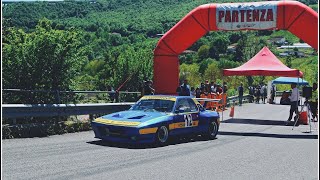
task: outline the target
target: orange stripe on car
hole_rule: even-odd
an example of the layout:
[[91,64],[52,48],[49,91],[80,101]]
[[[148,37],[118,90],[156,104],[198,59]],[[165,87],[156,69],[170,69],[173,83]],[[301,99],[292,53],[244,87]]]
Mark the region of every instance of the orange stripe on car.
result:
[[[189,128],[185,126],[185,122],[178,122],[180,123],[175,123],[169,124],[169,130],[177,129],[182,128]],[[193,121],[192,124],[193,125],[188,127],[193,127],[198,126],[199,122],[198,119],[197,121]]]
[[157,132],[158,128],[156,127],[152,128],[150,128],[140,129],[139,132],[141,134],[152,134]]

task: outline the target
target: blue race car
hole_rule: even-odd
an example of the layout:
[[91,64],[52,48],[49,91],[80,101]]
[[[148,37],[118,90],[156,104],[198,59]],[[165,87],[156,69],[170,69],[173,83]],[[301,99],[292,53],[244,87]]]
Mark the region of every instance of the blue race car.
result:
[[220,118],[217,112],[205,110],[197,100],[187,96],[174,96],[153,95],[142,97],[139,101],[128,110],[110,114],[95,119],[92,123],[92,127],[95,134],[95,137],[103,140],[116,142],[135,143],[158,143],[159,145],[163,145],[167,143],[169,137],[181,135],[200,135],[205,136],[209,139],[214,139],[218,133],[220,122]]

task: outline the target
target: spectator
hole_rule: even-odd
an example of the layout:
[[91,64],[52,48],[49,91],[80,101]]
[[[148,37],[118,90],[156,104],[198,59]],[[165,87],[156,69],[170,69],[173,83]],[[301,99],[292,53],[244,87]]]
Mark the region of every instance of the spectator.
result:
[[177,87],[176,91],[180,97],[181,95],[181,88],[182,84],[180,83],[181,84]]
[[215,93],[216,91],[216,87],[214,82],[212,81],[210,84],[210,93]]
[[196,98],[200,98],[201,94],[201,91],[199,87],[197,89],[196,87],[195,94]]
[[312,121],[318,121],[318,115],[317,117],[318,107],[318,96],[317,83],[313,83],[312,90],[312,96],[310,100],[310,106],[312,114]]
[[195,97],[195,91],[194,87],[191,87],[191,92],[190,93],[192,97]]
[[280,100],[280,104],[283,105],[290,105],[289,93],[288,93],[285,91],[283,91],[282,96]]
[[204,94],[205,92],[205,86],[203,82],[200,84],[200,88],[201,94]]
[[219,94],[223,93],[223,89],[222,89],[220,84],[218,84],[216,89],[216,93]]
[[254,90],[253,86],[250,86],[248,87],[249,91],[249,103],[252,103],[254,98]]
[[238,95],[239,99],[239,106],[243,105],[242,104],[243,94],[243,84],[242,82],[238,88],[238,92],[239,96]]
[[261,88],[259,84],[256,88],[255,92],[256,96],[256,103],[259,104],[261,93],[261,91],[260,93]]
[[299,91],[297,87],[296,88],[296,83],[292,83],[291,85],[292,91],[291,95],[289,96],[290,102],[290,114],[288,120],[287,120],[288,122],[291,121],[293,114],[294,111],[297,116],[298,112],[298,107]]
[[115,93],[115,102],[119,102],[119,94],[120,96],[119,90],[116,90]]
[[210,85],[208,80],[206,80],[205,87],[205,92],[206,94],[210,93]]
[[141,86],[141,96],[142,98],[145,94],[145,88],[147,85],[147,79],[146,82],[145,80]]
[[273,104],[275,103],[274,100],[276,93],[276,89],[274,84],[272,84],[271,89],[271,96],[270,103]]
[[181,86],[181,96],[190,96],[190,86],[188,85],[188,81],[185,79],[183,84]]
[[153,82],[150,80],[149,79],[146,83],[145,87],[144,88],[144,95],[154,95],[155,91],[156,90],[152,88],[152,86]]
[[261,94],[261,98],[264,104],[265,104],[265,100],[267,97],[267,89],[266,85],[263,84],[260,91]]
[[107,87],[108,94],[111,101],[112,102],[114,102],[116,94],[116,93],[113,88],[113,86],[112,88],[109,84]]
[[227,83],[225,82],[223,82],[223,86],[222,90],[223,88],[223,93],[227,93],[228,87],[227,88]]
[[200,90],[203,89],[204,91],[205,86],[206,85],[202,82],[201,81]]

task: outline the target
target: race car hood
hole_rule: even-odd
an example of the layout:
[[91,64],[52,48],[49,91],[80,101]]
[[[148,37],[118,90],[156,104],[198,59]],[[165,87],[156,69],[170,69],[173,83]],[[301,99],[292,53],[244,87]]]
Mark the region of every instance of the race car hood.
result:
[[168,115],[168,114],[161,112],[154,112],[136,111],[131,110],[127,111],[123,111],[106,115],[96,119],[94,122],[105,124],[121,126],[137,126],[145,122],[155,119],[163,117]]

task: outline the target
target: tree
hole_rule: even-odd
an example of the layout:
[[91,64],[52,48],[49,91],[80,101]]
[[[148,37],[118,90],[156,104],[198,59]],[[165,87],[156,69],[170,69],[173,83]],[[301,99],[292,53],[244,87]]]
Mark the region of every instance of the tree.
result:
[[201,62],[199,66],[199,72],[201,75],[205,75],[204,74],[206,70],[209,65],[210,64],[216,60],[209,58],[207,59],[206,59],[202,61]]
[[220,35],[214,38],[212,43],[211,43],[209,51],[209,55],[211,58],[219,60],[220,58],[220,54],[226,53],[228,45],[230,43],[229,39],[226,36]]
[[233,43],[231,44],[236,43],[241,39],[241,34],[238,32],[234,32],[229,35],[229,39],[230,43]]
[[202,45],[198,50],[198,54],[199,60],[202,60],[209,57],[209,46],[206,45]]
[[213,61],[212,63],[207,66],[209,67],[205,70],[204,77],[205,79],[211,81],[217,81],[217,80],[222,78],[222,69],[219,68],[219,63],[217,61]]
[[293,49],[295,57],[299,57],[299,49],[296,47]]
[[285,64],[290,68],[292,67],[292,57],[291,56],[287,56],[285,60]]
[[[81,32],[74,30],[65,31],[52,29],[50,20],[44,19],[40,20],[34,32],[30,33],[26,33],[22,30],[18,30],[13,28],[9,30],[10,32],[4,38],[5,44],[3,44],[3,87],[6,88],[40,90],[68,90],[72,85],[73,79],[78,75],[86,60],[84,46],[81,42]],[[29,94],[19,99],[19,103],[51,103],[56,102],[53,94]]]
[[197,64],[182,64],[180,67],[180,81],[184,81],[182,80],[187,79],[191,87],[198,87],[200,84],[201,80],[199,70],[199,65]]
[[244,39],[240,39],[238,42],[238,43],[235,50],[234,61],[241,62],[243,62],[245,59],[245,51],[244,53],[245,47],[244,48],[245,44],[246,44]]
[[116,64],[114,65],[112,70],[113,72],[112,81],[111,83],[116,87],[118,87],[124,83],[128,78],[128,81],[122,86],[124,87],[120,90],[138,91],[140,90],[141,84],[145,79],[152,79],[152,71],[151,71],[153,64],[153,56],[151,47],[144,49],[140,47],[137,51],[131,46],[121,46],[113,50],[114,53],[120,53],[116,56],[114,56],[115,60],[114,60]]
[[203,37],[201,38],[192,45],[189,49],[194,51],[198,51],[199,48],[204,45],[208,45],[209,43],[207,38]]

